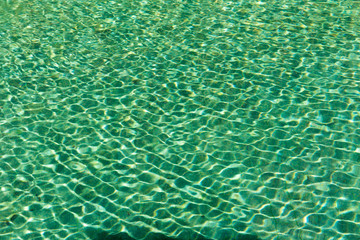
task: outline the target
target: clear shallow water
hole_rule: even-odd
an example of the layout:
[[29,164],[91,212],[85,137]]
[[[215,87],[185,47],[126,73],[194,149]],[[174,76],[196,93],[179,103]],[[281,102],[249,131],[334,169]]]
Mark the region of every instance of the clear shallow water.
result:
[[360,239],[360,192],[359,71],[360,63],[359,40],[359,3],[354,1],[329,2],[279,1],[264,2],[198,1],[63,1],[1,1],[0,40],[0,239],[96,239],[97,234],[127,233],[135,239],[150,238],[149,233],[160,232],[166,236],[190,239],[199,234],[209,239],[231,239],[247,234],[263,239]]

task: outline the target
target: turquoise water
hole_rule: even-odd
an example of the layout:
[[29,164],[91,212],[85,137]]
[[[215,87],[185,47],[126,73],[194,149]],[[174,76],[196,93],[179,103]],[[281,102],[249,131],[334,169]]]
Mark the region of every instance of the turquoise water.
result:
[[128,1],[2,0],[0,8],[0,239],[104,239],[106,235],[127,234],[135,239],[154,239],[154,234],[181,239],[254,239],[289,240],[360,239],[360,46],[360,3],[355,1],[200,1],[170,0]]

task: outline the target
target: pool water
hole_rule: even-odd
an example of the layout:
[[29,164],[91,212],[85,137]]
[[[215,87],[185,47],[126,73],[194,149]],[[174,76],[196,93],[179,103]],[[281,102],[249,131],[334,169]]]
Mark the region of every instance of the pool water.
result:
[[153,0],[145,1],[117,0],[112,1],[82,0],[0,0],[0,240],[77,239],[159,239],[160,233],[163,239],[244,239],[295,240],[360,239],[360,3],[356,1],[299,1]]

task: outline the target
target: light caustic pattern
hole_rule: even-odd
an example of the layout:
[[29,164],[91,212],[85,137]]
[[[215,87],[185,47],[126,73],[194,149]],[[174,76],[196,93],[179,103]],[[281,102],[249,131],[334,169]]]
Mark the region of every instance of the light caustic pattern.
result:
[[16,1],[0,2],[0,239],[98,239],[102,236],[125,233],[136,239],[150,239],[153,233],[181,239],[236,239],[350,239],[360,239],[360,178],[360,108],[359,4],[353,1],[270,1],[266,2],[246,1],[109,1]]

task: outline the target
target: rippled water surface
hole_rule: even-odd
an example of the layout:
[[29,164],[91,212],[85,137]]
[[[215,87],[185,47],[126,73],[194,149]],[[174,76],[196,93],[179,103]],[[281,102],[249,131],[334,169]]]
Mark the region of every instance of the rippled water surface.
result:
[[160,236],[182,239],[244,239],[295,240],[360,239],[360,28],[360,3],[356,1],[300,1],[152,0],[146,1],[118,0],[114,1],[78,0],[0,0],[0,239],[20,240],[63,239],[103,239],[127,234],[135,239],[153,239]]

